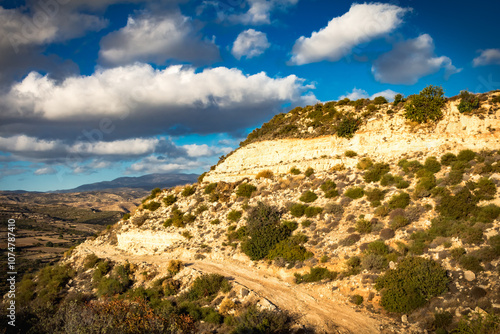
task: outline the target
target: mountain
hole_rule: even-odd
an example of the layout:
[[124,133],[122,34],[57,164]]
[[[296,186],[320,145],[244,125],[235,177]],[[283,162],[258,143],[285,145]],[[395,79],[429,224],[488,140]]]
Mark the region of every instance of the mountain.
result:
[[117,178],[111,181],[105,181],[82,185],[76,188],[56,191],[60,193],[68,193],[90,191],[96,191],[108,189],[125,188],[138,188],[146,190],[151,190],[157,187],[163,188],[178,185],[196,182],[198,175],[196,174],[149,174],[138,177],[123,177]]

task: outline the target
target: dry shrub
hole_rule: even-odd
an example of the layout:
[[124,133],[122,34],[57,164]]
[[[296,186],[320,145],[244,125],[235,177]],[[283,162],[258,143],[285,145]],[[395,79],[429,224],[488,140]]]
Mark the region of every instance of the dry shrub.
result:
[[262,170],[264,171],[260,171],[256,176],[256,179],[264,178],[271,179],[274,177],[274,173],[270,170]]

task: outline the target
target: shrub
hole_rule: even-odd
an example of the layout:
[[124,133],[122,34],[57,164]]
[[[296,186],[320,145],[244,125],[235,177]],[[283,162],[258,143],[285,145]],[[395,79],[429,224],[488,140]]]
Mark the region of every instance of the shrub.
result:
[[234,222],[235,222],[239,221],[242,215],[242,211],[232,210],[228,213],[227,218],[228,220]]
[[447,291],[447,286],[450,280],[447,276],[446,271],[442,266],[433,260],[416,257],[407,257],[400,262],[397,268],[389,270],[383,275],[378,278],[375,287],[382,292],[381,304],[388,312],[409,312],[424,305],[430,298],[437,296]]
[[385,97],[381,96],[378,96],[374,98],[373,103],[377,105],[388,103],[387,99]]
[[340,137],[347,138],[349,139],[353,137],[355,133],[358,129],[361,124],[361,119],[350,116],[345,116],[339,123],[337,127],[337,135]]
[[204,188],[204,193],[208,195],[209,194],[213,193],[213,192],[217,187],[217,183],[211,183]]
[[282,222],[284,226],[288,228],[291,231],[293,231],[297,229],[298,227],[298,223],[295,221],[286,221],[286,220]]
[[83,266],[85,269],[89,269],[92,268],[99,262],[100,258],[98,257],[93,253],[88,255],[87,255],[84,261]]
[[304,192],[299,199],[301,201],[306,203],[310,203],[315,201],[318,197],[315,193],[309,190],[309,191]]
[[497,191],[495,183],[491,180],[483,177],[475,184],[475,192],[474,192],[477,198],[481,200],[492,200],[496,194]]
[[465,149],[467,150],[462,150],[458,153],[457,157],[458,161],[462,161],[467,162],[474,159],[476,155],[476,153],[469,149]]
[[476,206],[477,200],[473,195],[468,189],[464,187],[458,191],[455,195],[444,195],[441,199],[440,203],[436,207],[436,209],[442,216],[447,217],[454,219],[461,219],[465,218],[470,215],[476,210]]
[[204,178],[207,174],[207,172],[202,173],[197,179],[197,181],[200,185],[202,183]]
[[351,234],[342,240],[340,241],[340,245],[343,246],[351,246],[353,245],[361,239],[360,235],[356,233],[352,233],[354,234]]
[[405,192],[402,192],[397,195],[393,195],[393,197],[389,200],[388,205],[390,209],[400,208],[404,209],[408,206],[410,202],[410,198],[409,194]]
[[356,166],[358,169],[365,170],[373,166],[373,162],[369,157],[365,157],[365,158],[360,159]]
[[362,188],[358,187],[353,187],[348,189],[344,192],[344,194],[345,196],[350,198],[353,199],[358,199],[364,196],[364,192]]
[[175,275],[180,272],[183,268],[183,264],[182,261],[178,260],[171,260],[168,265],[167,269],[171,275]]
[[477,273],[483,270],[483,268],[480,263],[480,261],[477,257],[470,255],[462,255],[459,259],[458,261],[461,267],[467,270],[473,271],[473,272]]
[[386,268],[387,266],[387,260],[383,256],[375,254],[368,254],[363,257],[361,261],[361,265],[362,269],[367,270],[381,270]]
[[384,163],[376,163],[366,171],[364,175],[364,179],[367,183],[380,181],[380,180],[382,176],[390,171],[390,168],[388,164]]
[[310,167],[308,168],[307,168],[305,172],[304,171],[304,175],[307,177],[310,177],[313,173],[314,175],[314,169]]
[[433,173],[436,173],[440,171],[441,169],[441,165],[439,161],[438,161],[436,157],[429,157],[425,160],[424,167],[425,169]]
[[320,188],[324,193],[325,194],[325,198],[332,198],[338,196],[338,192],[336,189],[336,183],[330,180],[326,180],[321,186]]
[[371,221],[365,219],[361,219],[356,222],[356,231],[359,233],[363,234],[370,233],[372,230],[372,225]]
[[384,199],[386,192],[378,188],[372,188],[374,189],[365,190],[365,195],[367,196],[367,200],[371,202],[372,204],[372,206],[379,206],[381,201]]
[[220,220],[219,219],[215,219],[211,221],[210,224],[215,225],[216,225],[220,224]]
[[297,175],[301,173],[301,172],[298,168],[294,167],[292,167],[289,172],[289,173],[293,175]]
[[268,257],[270,259],[282,258],[288,262],[303,261],[313,256],[311,252],[307,251],[306,248],[299,244],[296,239],[289,238],[282,241],[275,245],[275,247],[269,252]]
[[192,186],[186,186],[181,193],[182,196],[186,197],[190,196],[194,194],[196,190],[196,188]]
[[310,272],[303,275],[296,273],[294,274],[295,278],[295,282],[298,284],[302,283],[315,282],[325,279],[333,280],[337,278],[337,273],[331,271],[326,268],[318,267],[312,267],[311,269],[310,267]]
[[163,198],[163,202],[168,206],[172,205],[173,204],[177,201],[177,197],[176,196],[171,194],[172,195],[169,195]]
[[380,255],[385,255],[389,253],[389,247],[385,244],[383,240],[377,240],[368,244],[366,252],[369,253]]
[[350,300],[353,304],[357,305],[361,305],[362,304],[364,300],[362,296],[357,294],[356,294],[352,296],[351,296]]
[[307,207],[307,205],[296,203],[298,204],[293,204],[290,208],[290,212],[292,215],[293,216],[298,218],[303,216],[305,214],[305,210]]
[[422,123],[430,121],[439,121],[442,117],[442,113],[441,109],[445,102],[443,89],[440,87],[429,85],[422,90],[418,95],[411,95],[405,105],[405,111],[404,116],[408,119],[415,122]]
[[409,224],[409,220],[405,217],[401,215],[398,215],[393,218],[390,223],[390,227],[394,230],[398,230],[397,229],[408,225]]
[[347,157],[353,157],[357,156],[357,153],[356,152],[351,150],[346,150],[348,151],[345,151],[344,155]]
[[125,213],[122,218],[123,221],[124,219],[124,221],[129,219],[131,216],[131,214],[129,213]]
[[151,192],[150,198],[152,199],[153,198],[157,197],[157,195],[161,193],[161,189],[159,188],[154,188]]
[[288,333],[293,332],[291,328],[295,321],[295,317],[286,311],[285,310],[273,311],[265,309],[260,311],[256,306],[252,305],[241,315],[235,319],[236,325],[236,329],[231,333],[238,334],[244,334],[248,333],[257,334],[271,334]]
[[479,208],[479,210],[476,216],[477,220],[484,223],[490,223],[497,219],[500,214],[500,207],[494,204],[489,204],[487,205]]
[[274,175],[274,173],[270,170],[264,170],[262,171],[261,171],[256,175],[256,179],[265,178],[269,179],[273,179]]
[[148,210],[153,211],[157,210],[161,205],[160,203],[155,201],[152,201],[147,204],[145,204],[144,203],[143,208]]
[[394,177],[395,183],[396,188],[401,189],[405,189],[409,187],[409,182],[408,182],[401,177],[399,176]]
[[398,93],[398,94],[395,95],[393,105],[396,106],[401,102],[404,102],[405,99],[404,99],[403,95]]
[[312,223],[313,222],[309,220],[305,220],[301,222],[301,225],[305,228],[309,227]]
[[247,183],[243,183],[238,186],[236,193],[238,196],[250,198],[252,194],[257,188],[251,184]]
[[394,184],[395,180],[394,176],[388,172],[381,177],[380,184],[383,186],[388,186]]
[[473,94],[472,94],[465,90],[466,91],[461,91],[459,96],[460,98],[460,102],[457,107],[460,113],[470,112],[474,110],[479,108],[480,104],[480,102],[477,96]]
[[488,313],[485,315],[474,313],[474,314],[462,317],[456,328],[451,332],[454,334],[466,334],[473,333],[490,334],[494,334],[500,332],[500,317],[492,313]]
[[446,166],[450,166],[455,162],[458,160],[456,156],[452,153],[445,153],[441,158],[441,164]]
[[435,187],[436,185],[436,180],[434,176],[430,177],[422,177],[416,185],[414,192],[414,196],[418,198],[429,197],[431,194],[431,189]]
[[203,299],[209,302],[213,300],[219,291],[229,292],[231,288],[230,284],[227,279],[224,278],[224,276],[217,274],[205,274],[196,278],[189,290],[187,291],[186,298],[191,301]]
[[323,208],[319,207],[309,206],[310,207],[306,207],[304,212],[306,216],[306,217],[311,218],[319,214],[323,211]]

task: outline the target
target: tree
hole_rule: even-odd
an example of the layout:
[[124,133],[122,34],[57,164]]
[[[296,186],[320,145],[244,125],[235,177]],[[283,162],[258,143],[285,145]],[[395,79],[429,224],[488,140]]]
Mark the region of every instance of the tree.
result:
[[405,105],[405,117],[410,120],[420,123],[425,123],[431,121],[436,122],[442,118],[442,113],[441,109],[445,102],[444,93],[442,87],[429,85],[422,90],[418,95],[414,95],[410,97]]

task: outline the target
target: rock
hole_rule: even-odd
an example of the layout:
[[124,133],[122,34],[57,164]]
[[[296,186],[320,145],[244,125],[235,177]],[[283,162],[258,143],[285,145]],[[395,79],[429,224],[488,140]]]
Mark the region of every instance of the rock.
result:
[[389,264],[389,268],[392,269],[396,269],[396,264],[392,261],[390,261]]
[[467,271],[464,272],[464,276],[467,281],[471,281],[475,280],[476,276],[472,271],[467,270]]
[[408,324],[408,319],[407,315],[403,315],[401,318],[401,321],[406,324],[407,322]]

